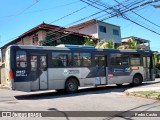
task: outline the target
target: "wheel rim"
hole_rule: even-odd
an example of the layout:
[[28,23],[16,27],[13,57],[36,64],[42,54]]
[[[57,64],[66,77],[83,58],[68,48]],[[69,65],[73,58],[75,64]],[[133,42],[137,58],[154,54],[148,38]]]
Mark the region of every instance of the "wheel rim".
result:
[[139,84],[139,80],[140,82],[139,78],[134,78],[134,82],[135,84]]
[[74,83],[70,82],[68,85],[69,90],[74,91],[76,87]]

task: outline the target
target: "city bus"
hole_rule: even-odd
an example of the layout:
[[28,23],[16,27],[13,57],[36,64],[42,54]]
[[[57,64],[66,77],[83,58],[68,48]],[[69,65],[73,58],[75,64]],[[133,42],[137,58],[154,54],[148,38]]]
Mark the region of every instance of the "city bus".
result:
[[13,90],[25,91],[26,92],[42,90],[54,90],[61,91],[63,90],[69,93],[76,93],[79,87],[92,87],[105,86],[111,84],[115,84],[119,86],[123,85],[124,83],[128,83],[136,86],[141,84],[145,81],[151,81],[155,80],[153,51],[149,50],[129,50],[107,49],[98,49],[92,46],[70,45],[64,45],[62,44],[54,47],[52,46],[40,46],[18,45],[13,45],[8,47],[6,51],[5,60],[5,73],[7,83],[9,88]]

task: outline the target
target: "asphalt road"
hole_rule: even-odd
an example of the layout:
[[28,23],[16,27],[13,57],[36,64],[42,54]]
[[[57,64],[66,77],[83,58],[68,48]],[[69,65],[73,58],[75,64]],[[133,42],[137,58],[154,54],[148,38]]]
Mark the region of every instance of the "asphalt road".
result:
[[[118,111],[120,114],[125,112],[132,111],[160,111],[160,101],[137,97],[127,96],[123,93],[124,91],[129,89],[133,87],[126,85],[122,86],[124,87],[119,87],[112,85],[114,86],[109,86],[101,88],[89,88],[81,89],[75,94],[70,94],[58,93],[54,91],[45,91],[29,93],[17,91],[12,91],[4,89],[0,89],[0,111],[51,111],[56,111],[62,114],[63,117],[57,117],[61,120],[73,120],[77,119],[80,120],[85,119],[90,120],[94,119],[97,120],[108,120],[112,119],[113,120],[125,119],[131,120],[138,119],[143,120],[144,118],[144,117],[126,116],[121,115],[120,117],[110,117],[106,115],[107,116],[100,117],[85,117],[81,118],[80,115],[85,113],[71,113],[74,114],[78,114],[79,117],[70,117],[67,113],[66,111],[87,111],[100,111]],[[145,83],[141,86],[139,87],[150,86],[160,86],[160,79],[156,79],[156,81],[147,83]],[[46,120],[57,119],[57,118],[53,117],[47,117],[45,118],[23,118],[23,119],[24,120],[30,120],[34,119],[39,120]],[[150,120],[154,119],[156,120],[159,118],[155,117],[145,117],[145,120],[147,119]],[[10,120],[10,118],[8,118],[0,117],[0,120],[4,120],[6,119]],[[22,118],[18,117],[14,118],[11,119],[17,120],[21,120]],[[95,112],[94,116],[98,115],[98,113],[103,113],[101,112]]]

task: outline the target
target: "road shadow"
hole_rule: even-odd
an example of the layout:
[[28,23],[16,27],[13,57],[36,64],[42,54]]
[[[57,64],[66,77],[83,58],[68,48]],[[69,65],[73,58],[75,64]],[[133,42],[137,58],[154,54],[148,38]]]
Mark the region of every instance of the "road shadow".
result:
[[115,86],[110,86],[95,88],[91,87],[93,88],[86,88],[82,89],[84,88],[78,90],[78,92],[73,94],[68,94],[64,92],[57,92],[53,90],[53,92],[51,91],[48,92],[46,91],[40,93],[32,92],[30,94],[22,95],[15,95],[14,97],[18,100],[31,100],[46,99],[51,99],[55,98],[53,99],[57,98],[66,97],[81,96],[91,94],[103,94],[113,92],[123,92],[128,89],[132,87],[133,86],[128,85],[124,85],[119,87],[114,85]]
[[[131,88],[134,88],[134,86],[132,86],[130,84],[126,84],[122,86],[117,86],[115,85],[102,87],[96,88],[87,88],[79,89],[77,93],[72,94],[68,94],[64,92],[57,92],[53,90],[54,91],[35,92],[30,92],[29,94],[21,95],[15,95],[14,97],[18,100],[31,100],[46,99],[51,99],[55,98],[53,99],[59,98],[66,97],[81,96],[91,94],[103,94],[113,92],[123,93],[125,91]],[[153,82],[145,82],[140,86],[139,87],[143,86],[147,86],[148,85],[160,83],[160,81],[155,81]],[[135,88],[136,87],[138,86],[135,86]]]

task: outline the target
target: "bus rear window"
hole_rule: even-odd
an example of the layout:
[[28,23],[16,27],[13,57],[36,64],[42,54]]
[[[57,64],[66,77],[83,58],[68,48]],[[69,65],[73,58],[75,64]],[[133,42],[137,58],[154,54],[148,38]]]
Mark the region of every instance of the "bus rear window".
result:
[[24,68],[27,67],[27,63],[26,52],[24,51],[16,51],[16,67],[20,68]]

